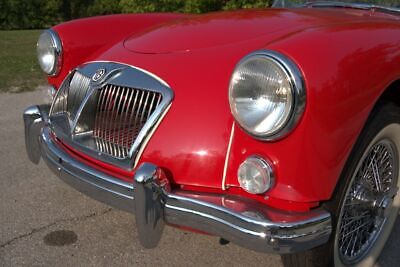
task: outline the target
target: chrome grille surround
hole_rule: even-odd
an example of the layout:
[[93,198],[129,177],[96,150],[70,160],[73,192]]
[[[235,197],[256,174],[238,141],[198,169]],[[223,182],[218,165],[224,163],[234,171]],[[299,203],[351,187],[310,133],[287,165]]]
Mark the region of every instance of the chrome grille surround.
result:
[[[132,66],[111,62],[93,62],[82,65],[69,73],[61,85],[53,102],[50,112],[49,124],[58,139],[69,146],[88,155],[93,158],[127,169],[133,168],[143,147],[156,127],[167,111],[173,99],[173,92],[166,83],[154,75],[144,70]],[[100,80],[98,74],[99,70],[105,70]]]

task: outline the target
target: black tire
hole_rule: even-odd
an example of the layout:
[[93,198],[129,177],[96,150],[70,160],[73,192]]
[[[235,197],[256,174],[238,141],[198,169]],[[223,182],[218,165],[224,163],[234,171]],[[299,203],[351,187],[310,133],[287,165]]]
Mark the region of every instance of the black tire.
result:
[[[349,188],[352,183],[352,178],[363,156],[366,152],[373,145],[372,143],[379,134],[385,129],[392,126],[400,128],[400,108],[391,103],[381,103],[373,110],[356,143],[343,170],[337,186],[331,200],[322,205],[332,214],[333,233],[328,243],[324,245],[302,253],[281,255],[284,266],[288,267],[297,266],[301,267],[324,266],[347,266],[343,262],[336,257],[335,242],[342,206]],[[370,260],[368,263],[361,260],[358,264],[365,265],[372,265]],[[374,260],[375,262],[379,254],[381,249],[378,248]],[[379,235],[376,242],[381,241],[386,242],[387,236],[385,240],[379,240],[382,239]],[[396,141],[396,147],[399,152],[400,143]],[[391,228],[387,231],[391,232],[394,222],[393,220],[392,225],[386,225]],[[400,179],[398,179],[399,174],[397,173],[396,183],[399,184]],[[400,194],[397,194],[395,201],[399,201]],[[371,251],[373,251],[376,244],[373,244]],[[396,212],[396,218],[398,209]]]

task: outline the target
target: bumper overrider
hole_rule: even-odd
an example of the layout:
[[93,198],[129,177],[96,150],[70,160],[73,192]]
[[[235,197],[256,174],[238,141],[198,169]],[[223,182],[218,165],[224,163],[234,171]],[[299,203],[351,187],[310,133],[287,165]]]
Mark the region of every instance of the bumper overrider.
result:
[[127,183],[84,164],[68,153],[57,143],[51,138],[48,117],[49,106],[32,106],[25,110],[23,115],[25,128],[25,138],[28,157],[36,165],[42,157],[48,166],[58,177],[71,186],[97,200],[118,208],[135,214],[137,230],[142,246],[152,248],[158,244],[165,224],[192,229],[218,236],[244,247],[261,252],[292,253],[307,250],[323,244],[327,242],[332,231],[330,214],[322,208],[302,213],[286,212],[274,209],[252,200],[243,197],[218,194],[197,193],[178,190],[171,190],[162,169],[151,163],[144,163],[138,167],[134,175],[133,183]]

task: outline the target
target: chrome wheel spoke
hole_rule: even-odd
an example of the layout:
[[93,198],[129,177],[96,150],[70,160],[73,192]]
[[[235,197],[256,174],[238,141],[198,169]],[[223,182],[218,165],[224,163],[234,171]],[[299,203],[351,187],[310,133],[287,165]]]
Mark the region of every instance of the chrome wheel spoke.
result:
[[389,208],[387,199],[396,195],[397,191],[394,174],[398,172],[398,164],[396,160],[397,155],[394,151],[394,145],[388,140],[382,140],[369,149],[356,169],[351,183],[343,204],[338,227],[338,248],[341,258],[348,264],[354,264],[364,257],[372,247],[383,226],[386,221],[386,214],[384,210]]

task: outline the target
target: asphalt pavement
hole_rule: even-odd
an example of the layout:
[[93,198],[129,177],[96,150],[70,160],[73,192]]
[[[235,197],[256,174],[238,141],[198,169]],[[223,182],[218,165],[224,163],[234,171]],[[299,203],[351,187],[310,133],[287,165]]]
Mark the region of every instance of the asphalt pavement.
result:
[[[221,246],[217,237],[190,233],[167,227],[158,248],[151,250],[143,249],[138,242],[133,215],[109,207],[89,198],[69,187],[55,177],[42,162],[38,166],[31,164],[25,153],[22,114],[25,107],[32,104],[43,103],[46,95],[41,91],[19,94],[0,94],[0,266],[140,266],[154,265],[171,266],[244,266],[283,266],[279,256],[253,252],[232,244]],[[400,266],[400,219],[399,219],[377,265],[378,266]]]

